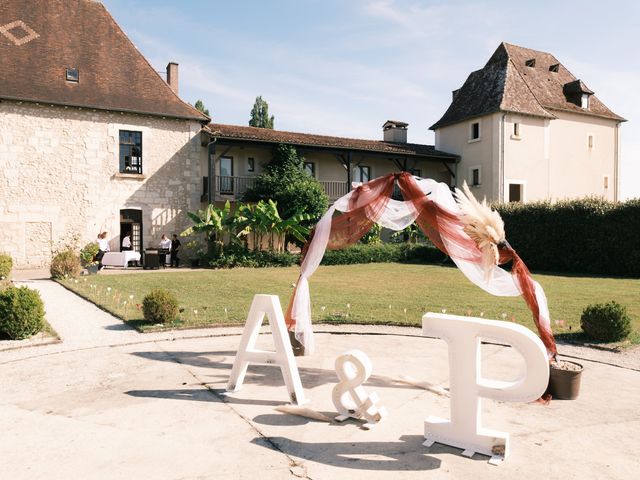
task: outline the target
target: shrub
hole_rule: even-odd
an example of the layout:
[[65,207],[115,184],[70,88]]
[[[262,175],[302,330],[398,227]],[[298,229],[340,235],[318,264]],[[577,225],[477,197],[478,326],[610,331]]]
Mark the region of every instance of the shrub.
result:
[[592,304],[586,307],[581,316],[581,326],[583,330],[587,335],[596,340],[606,342],[618,341],[627,337],[631,331],[631,321],[624,306],[614,301],[602,304]]
[[378,244],[357,244],[348,248],[340,250],[327,250],[322,261],[322,265],[339,265],[373,263],[385,263],[392,262],[425,264],[440,263],[447,259],[446,255],[431,245],[421,244],[415,245],[391,243],[380,243]]
[[153,323],[165,323],[175,321],[178,315],[178,302],[174,294],[164,289],[154,289],[147,295],[143,299],[142,307],[144,319]]
[[99,251],[99,245],[95,242],[90,242],[84,246],[80,252],[80,257],[82,265],[85,267],[94,263],[94,259]]
[[43,303],[38,292],[25,287],[14,287],[12,286],[0,292],[0,331],[9,338],[18,340],[30,337],[44,328],[44,318],[45,312]]
[[4,253],[0,253],[0,280],[8,279],[10,275],[13,265],[12,257],[9,255]]
[[250,268],[261,267],[287,267],[299,263],[300,259],[300,255],[288,252],[260,251],[250,250],[238,245],[231,245],[224,249],[224,253],[210,260],[209,265],[215,268],[225,268],[246,267]]
[[72,249],[66,249],[56,254],[53,259],[50,268],[51,276],[56,279],[59,279],[71,277],[77,277],[80,273],[81,269],[80,258]]

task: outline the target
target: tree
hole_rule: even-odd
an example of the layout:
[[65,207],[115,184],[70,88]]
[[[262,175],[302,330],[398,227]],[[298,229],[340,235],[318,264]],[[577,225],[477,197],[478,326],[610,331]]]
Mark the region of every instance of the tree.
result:
[[310,219],[303,223],[307,226],[311,226],[313,222],[319,219],[326,210],[328,205],[328,198],[321,184],[314,178],[306,174],[303,170],[303,158],[299,157],[295,147],[279,144],[274,149],[272,161],[265,167],[264,173],[256,177],[254,186],[246,191],[244,200],[253,202],[273,200],[277,203],[278,212],[281,218],[287,219],[302,214],[308,214]]
[[263,128],[274,129],[274,116],[269,117],[268,107],[268,103],[259,96],[257,96],[254,105],[251,111],[251,117],[249,121],[249,125],[254,127]]
[[203,113],[207,116],[211,118],[211,116],[208,109],[205,106],[202,100],[198,99],[195,103],[194,107],[198,110]]

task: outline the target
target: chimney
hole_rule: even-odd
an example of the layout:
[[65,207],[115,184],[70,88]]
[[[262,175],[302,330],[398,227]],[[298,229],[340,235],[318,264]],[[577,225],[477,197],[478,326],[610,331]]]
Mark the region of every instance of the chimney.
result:
[[407,131],[408,123],[397,121],[391,120],[387,120],[383,125],[383,140],[386,142],[403,143],[407,143]]
[[169,62],[166,68],[166,82],[177,96],[178,94],[178,64],[174,62]]

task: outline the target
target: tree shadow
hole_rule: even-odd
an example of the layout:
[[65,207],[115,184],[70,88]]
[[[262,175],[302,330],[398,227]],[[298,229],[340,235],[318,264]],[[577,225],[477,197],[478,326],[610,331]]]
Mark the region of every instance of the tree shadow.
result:
[[[133,352],[132,355],[151,360],[175,362],[192,366],[222,370],[231,370],[236,351],[220,351],[200,352],[178,351],[147,351],[143,352]],[[278,387],[285,385],[280,369],[277,365],[260,365],[250,364],[243,385],[258,385]],[[327,369],[303,367],[298,368],[303,387],[309,389],[328,384],[332,384],[338,381],[337,375],[333,369]],[[392,388],[422,390],[421,387],[401,382],[388,377],[373,375],[362,385],[369,388]]]
[[268,400],[246,399],[234,397],[226,394],[226,390],[222,389],[206,388],[195,389],[143,390],[131,390],[124,393],[133,397],[142,398],[150,398],[174,400],[183,400],[247,405],[280,406],[287,402],[287,399],[279,400]]
[[[429,448],[423,447],[424,437],[417,435],[402,435],[399,442],[302,442],[283,437],[271,437],[267,439],[278,447],[283,453],[318,463],[349,469],[384,471],[426,471],[440,468],[441,460],[430,455],[434,453],[458,453],[457,449],[437,444]],[[256,438],[251,442],[269,448],[269,445],[264,443],[264,439]]]

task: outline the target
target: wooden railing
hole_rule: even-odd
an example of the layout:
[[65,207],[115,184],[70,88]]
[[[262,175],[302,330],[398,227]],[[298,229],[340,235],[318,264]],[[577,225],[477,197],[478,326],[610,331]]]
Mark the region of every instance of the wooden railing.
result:
[[[253,187],[256,177],[220,176],[215,177],[215,192],[216,196],[222,196],[231,200],[241,198],[248,188]],[[338,199],[348,193],[347,185],[347,181],[319,181],[331,201]],[[203,198],[206,193],[203,185]]]

